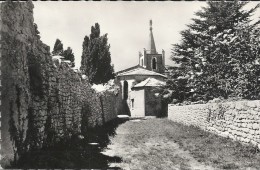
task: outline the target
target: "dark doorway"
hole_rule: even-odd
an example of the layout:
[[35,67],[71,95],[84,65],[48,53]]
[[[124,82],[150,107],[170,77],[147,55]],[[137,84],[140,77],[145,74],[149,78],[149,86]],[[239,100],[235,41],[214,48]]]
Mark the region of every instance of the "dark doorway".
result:
[[123,90],[123,99],[126,100],[128,99],[128,82],[126,81],[124,81]]

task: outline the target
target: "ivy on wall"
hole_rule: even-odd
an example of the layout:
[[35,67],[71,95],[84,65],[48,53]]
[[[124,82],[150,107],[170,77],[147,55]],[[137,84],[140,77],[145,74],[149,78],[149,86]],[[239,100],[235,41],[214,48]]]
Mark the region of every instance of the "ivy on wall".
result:
[[32,52],[28,52],[28,67],[30,83],[30,88],[32,92],[35,96],[39,96],[39,97],[43,98],[44,93],[43,92],[43,79],[41,73],[41,65],[39,61],[34,55]]
[[27,115],[28,122],[28,126],[26,138],[25,143],[28,151],[29,150],[36,150],[40,144],[39,133],[38,128],[36,126],[35,121],[35,117],[36,117],[33,113],[33,108],[31,107],[29,107],[28,112],[28,117]]
[[25,144],[23,138],[23,130],[20,130],[16,125],[14,115],[15,114],[13,108],[14,102],[12,101],[10,101],[9,106],[10,112],[9,125],[10,140],[13,142],[14,158],[14,162],[18,159],[21,154],[25,152]]

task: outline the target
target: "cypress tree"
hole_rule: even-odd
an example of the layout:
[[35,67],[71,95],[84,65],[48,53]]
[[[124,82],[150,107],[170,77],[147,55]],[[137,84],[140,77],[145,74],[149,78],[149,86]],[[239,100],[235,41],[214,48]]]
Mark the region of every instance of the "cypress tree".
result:
[[63,46],[62,42],[58,39],[56,39],[56,41],[54,45],[54,47],[52,53],[54,55],[62,55],[63,51]]
[[111,66],[111,61],[110,46],[108,42],[107,34],[100,36],[100,27],[98,23],[96,23],[95,26],[91,26],[91,33],[89,36],[85,36],[83,43],[83,48],[81,64],[81,71],[87,75],[90,82],[91,83],[99,84],[108,82],[110,79],[114,78],[114,70],[112,64]]

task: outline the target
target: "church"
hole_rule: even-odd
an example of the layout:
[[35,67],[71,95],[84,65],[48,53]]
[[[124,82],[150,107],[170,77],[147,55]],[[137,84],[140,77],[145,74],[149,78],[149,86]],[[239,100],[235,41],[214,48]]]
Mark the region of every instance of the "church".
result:
[[165,112],[165,108],[167,111],[167,105],[164,104],[159,94],[156,90],[157,89],[166,85],[167,76],[165,74],[165,53],[163,49],[161,53],[157,52],[154,39],[152,28],[152,20],[150,20],[150,31],[148,49],[144,49],[144,51],[139,53],[139,63],[134,66],[120,71],[116,73],[115,83],[120,87],[118,99],[118,108],[121,110],[117,111],[121,114],[127,114],[131,117],[143,117],[150,116],[161,117]]

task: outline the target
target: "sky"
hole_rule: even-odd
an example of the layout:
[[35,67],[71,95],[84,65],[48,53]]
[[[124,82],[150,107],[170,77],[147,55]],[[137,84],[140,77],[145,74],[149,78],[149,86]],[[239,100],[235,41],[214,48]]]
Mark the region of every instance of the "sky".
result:
[[[46,1],[34,1],[34,21],[38,26],[40,32],[41,40],[46,44],[50,46],[51,52],[57,38],[61,40],[63,44],[64,50],[68,47],[72,47],[75,57],[76,68],[80,66],[82,51],[82,44],[85,36],[90,34],[92,26],[96,23],[100,23],[101,35],[108,33],[108,42],[110,45],[111,58],[116,72],[136,65],[138,64],[138,56],[139,52],[148,47],[149,37],[149,20],[152,19],[153,23],[153,33],[157,52],[160,53],[164,48],[166,56],[166,65],[174,65],[170,58],[171,54],[172,44],[180,43],[181,39],[180,31],[187,29],[187,24],[191,24],[195,12],[201,10],[201,7],[206,6],[206,2],[192,1],[193,2],[179,1],[150,2],[146,1],[141,2],[129,1],[120,1],[114,2],[104,1],[100,2],[86,1]],[[245,9],[253,7],[260,2],[250,2],[246,5]],[[258,9],[252,19],[260,18],[260,9]]]

